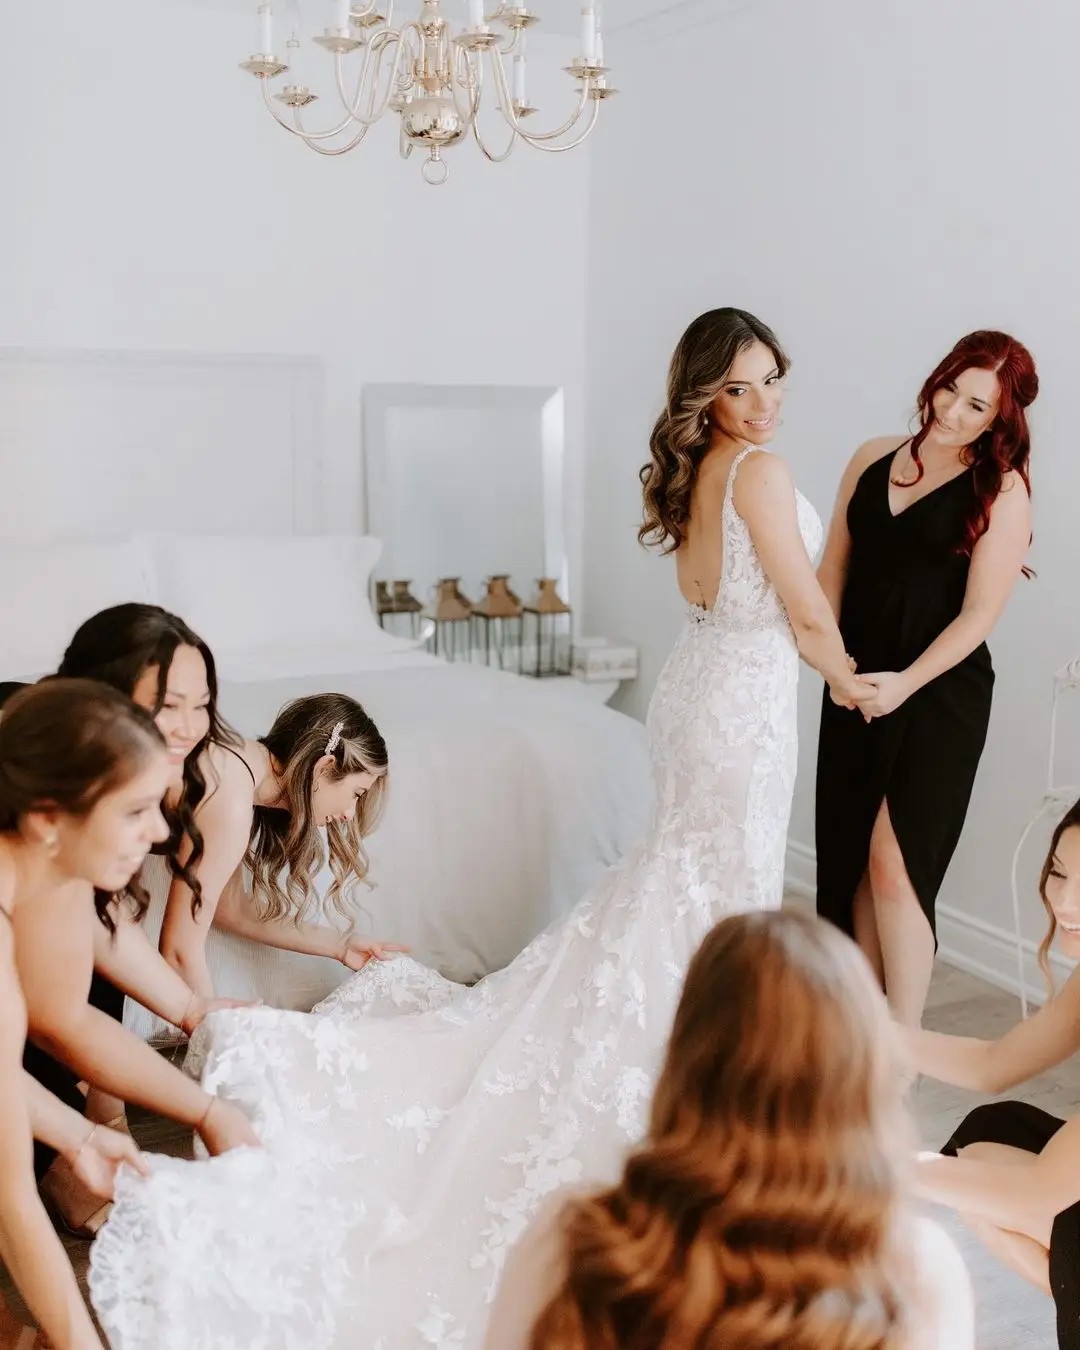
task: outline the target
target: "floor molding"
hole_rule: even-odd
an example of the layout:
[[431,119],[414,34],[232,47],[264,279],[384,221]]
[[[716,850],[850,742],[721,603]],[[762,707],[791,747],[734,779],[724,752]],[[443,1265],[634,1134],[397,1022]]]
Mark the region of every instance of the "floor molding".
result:
[[[1021,988],[1015,935],[978,917],[941,903],[937,911],[939,954],[942,960],[966,972],[977,976],[1005,991],[1019,996]],[[785,880],[785,890],[812,901],[816,888],[816,861],[814,848],[792,839],[787,846]],[[1037,962],[1037,943],[1026,938],[1022,943],[1026,992],[1030,1004],[1042,1004],[1046,994],[1045,983]],[[1056,953],[1051,953],[1050,965],[1059,989],[1073,969],[1072,963]]]

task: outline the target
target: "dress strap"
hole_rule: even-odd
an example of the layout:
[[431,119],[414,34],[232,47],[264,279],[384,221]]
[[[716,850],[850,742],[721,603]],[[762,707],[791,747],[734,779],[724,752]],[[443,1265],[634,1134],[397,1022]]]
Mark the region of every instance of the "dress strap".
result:
[[252,782],[253,788],[257,787],[255,776],[250,766],[244,757],[232,746],[219,742],[220,747],[232,754],[240,761],[251,778]]
[[735,456],[728,473],[725,491],[725,506],[733,504],[733,494],[737,472],[742,463],[751,453],[765,448],[752,445],[747,445]]

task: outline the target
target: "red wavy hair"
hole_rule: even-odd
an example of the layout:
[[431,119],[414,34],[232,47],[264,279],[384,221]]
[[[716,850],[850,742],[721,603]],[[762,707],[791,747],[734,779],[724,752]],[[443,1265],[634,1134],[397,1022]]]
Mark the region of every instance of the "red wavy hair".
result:
[[973,473],[976,500],[966,524],[965,536],[960,551],[968,557],[989,526],[990,512],[1009,470],[1017,473],[1030,494],[1031,487],[1029,474],[1030,436],[1025,412],[1038,395],[1039,383],[1034,361],[1029,351],[1015,338],[996,330],[978,330],[963,337],[927,378],[918,396],[917,410],[922,426],[911,442],[910,451],[917,470],[916,483],[925,473],[919,452],[934,420],[933,399],[941,389],[956,381],[966,369],[993,370],[1001,386],[998,409],[991,425],[966,451]]
[[749,913],[724,919],[709,934],[690,965],[653,1104],[649,1132],[615,1186],[569,1202],[560,1217],[566,1276],[532,1330],[530,1350],[896,1350],[911,1344],[912,1262],[901,1237],[909,1152],[893,1028],[866,962],[850,938],[818,918],[784,911]]

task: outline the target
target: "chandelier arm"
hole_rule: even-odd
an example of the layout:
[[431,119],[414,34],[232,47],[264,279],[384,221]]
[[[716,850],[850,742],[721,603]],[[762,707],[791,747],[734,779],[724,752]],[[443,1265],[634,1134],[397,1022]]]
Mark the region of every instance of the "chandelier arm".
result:
[[[497,86],[498,101],[502,114],[513,129],[529,143],[537,148],[545,148],[543,143],[554,141],[574,130],[584,113],[589,94],[588,81],[583,81],[577,109],[560,128],[546,132],[529,132],[525,130],[513,107],[502,58],[497,52],[492,52],[492,66]],[[588,134],[596,119],[598,104],[595,100],[589,127],[584,134]],[[569,144],[564,148],[573,148]]]
[[511,125],[510,129],[510,140],[505,150],[501,153],[490,150],[485,142],[479,126],[479,113],[484,87],[484,77],[482,56],[478,54],[476,76],[476,97],[471,125],[474,140],[483,154],[490,162],[501,163],[508,159],[514,148],[518,134]]
[[517,125],[517,134],[534,148],[550,153],[560,153],[573,149],[582,144],[592,132],[598,122],[599,101],[594,101],[587,123],[584,128],[574,139],[560,144],[552,144],[538,141]]
[[359,106],[365,89],[375,43],[368,43],[365,47],[363,60],[353,95],[350,97],[345,86],[343,54],[335,52],[335,80],[339,97],[348,115],[348,120],[355,120],[355,111]]
[[507,46],[502,46],[497,42],[492,49],[492,51],[498,51],[504,56],[510,56],[514,55],[522,44],[524,29],[520,30],[511,30],[508,36],[509,40]]
[[[332,157],[341,155],[350,151],[362,142],[370,129],[370,125],[363,125],[350,140],[338,147],[327,147],[316,144],[314,140],[300,131],[301,138],[305,141],[309,148],[319,154]],[[297,120],[299,123],[299,110],[297,110]]]
[[516,145],[519,133],[510,130],[510,139],[505,150],[499,153],[491,151],[486,144],[479,129],[478,125],[474,122],[472,126],[474,139],[485,158],[492,163],[502,163],[508,160]]
[[[402,56],[406,49],[405,34],[411,29],[419,32],[416,24],[411,22],[395,33],[385,29],[386,37],[379,44],[374,72],[368,86],[367,112],[362,114],[359,109],[363,90],[358,88],[356,101],[349,107],[352,117],[368,126],[372,125],[384,115],[398,83]],[[384,59],[391,42],[395,45],[394,59],[387,82],[385,92],[376,109],[376,96],[381,82]]]
[[[353,99],[349,100],[344,88],[342,53],[335,53],[335,70],[337,89],[346,110],[346,118],[333,130],[324,132],[301,132],[306,142],[329,139],[338,135],[352,124],[359,124],[365,132],[384,115],[396,84],[402,53],[405,49],[404,34],[414,24],[408,24],[399,32],[384,29],[369,45]],[[392,42],[395,46],[395,57],[385,93],[376,111],[375,101],[382,76],[382,68],[386,52]],[[367,78],[372,54],[375,54],[375,66],[370,79]],[[361,113],[360,106],[367,91],[367,113]]]
[[[265,77],[261,81],[265,105],[277,123],[292,134],[302,139],[313,149],[320,149],[316,142],[334,139],[353,124],[359,124],[365,133],[384,113],[393,87],[393,74],[398,68],[398,58],[395,62],[390,84],[378,112],[370,112],[378,82],[383,54],[387,43],[380,45],[374,77],[369,90],[369,115],[365,116],[347,106],[345,118],[335,127],[322,131],[311,131],[303,127],[299,109],[294,110],[294,125],[277,112],[270,100],[269,82]],[[364,90],[362,82],[357,90],[357,103]],[[342,57],[336,53],[335,62],[340,67]],[[338,75],[339,92],[342,83],[340,69]],[[398,57],[400,57],[401,44],[399,42]],[[367,58],[365,58],[365,72],[367,67]],[[338,154],[337,149],[329,153]]]
[[[469,78],[463,79],[461,71],[463,66],[467,76],[472,73],[471,54],[460,48],[452,56],[449,68],[450,77],[449,86],[455,109],[465,124],[472,124],[475,120],[479,104],[477,83]],[[460,94],[465,94],[467,102],[463,108],[461,101]],[[473,99],[473,88],[477,88],[477,98]]]

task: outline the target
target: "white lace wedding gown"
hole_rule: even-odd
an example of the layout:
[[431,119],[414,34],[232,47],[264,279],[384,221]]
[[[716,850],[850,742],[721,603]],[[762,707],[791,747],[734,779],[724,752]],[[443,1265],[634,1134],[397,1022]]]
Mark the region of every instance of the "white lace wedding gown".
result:
[[[692,609],[656,687],[648,717],[657,799],[652,828],[640,848],[604,878],[567,918],[535,939],[509,967],[466,989],[405,958],[367,967],[309,1015],[259,1008],[216,1014],[205,1031],[203,1083],[246,1106],[267,1146],[197,1162],[155,1158],[151,1178],[122,1177],[113,1216],[92,1249],[91,1297],[114,1350],[406,1350],[416,1347],[478,1347],[502,1261],[547,1192],[568,1183],[613,1180],[628,1146],[640,1137],[686,966],[707,930],[726,913],[780,905],[786,832],[796,769],[797,650],[780,601],[764,575],[731,493],[744,450],[734,461],[725,500],[723,585],[712,611]],[[800,496],[799,526],[811,554],[821,546],[821,521]]]

